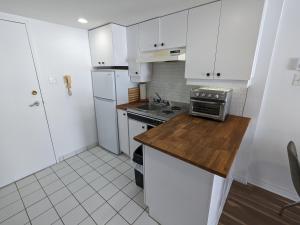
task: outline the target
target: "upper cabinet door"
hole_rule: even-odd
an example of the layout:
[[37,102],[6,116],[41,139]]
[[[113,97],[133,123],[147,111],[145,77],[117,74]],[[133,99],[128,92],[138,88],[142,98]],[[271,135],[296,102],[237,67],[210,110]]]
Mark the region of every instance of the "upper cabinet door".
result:
[[159,46],[159,18],[157,18],[139,24],[139,43],[140,51],[150,51],[157,50]]
[[159,44],[161,49],[167,49],[186,46],[187,25],[188,11],[186,10],[184,11],[166,16],[160,18],[160,42]]
[[139,51],[139,25],[134,25],[127,27],[127,46],[128,58],[128,62],[132,61],[136,61],[137,58],[139,54],[138,55]]
[[188,23],[187,41],[186,60],[186,64],[185,77],[192,79],[213,79],[213,75],[215,59],[217,41],[220,15],[221,6],[221,2],[217,2],[194,8],[189,10]]
[[218,44],[217,49],[215,72],[215,78],[219,79],[236,80],[248,80],[250,79],[253,62],[258,36],[264,1],[265,0],[223,0],[222,5],[221,18]]
[[113,55],[112,36],[112,32],[111,27],[112,26],[108,25],[89,31],[90,50],[91,52],[92,65],[93,67],[106,66],[113,66]]

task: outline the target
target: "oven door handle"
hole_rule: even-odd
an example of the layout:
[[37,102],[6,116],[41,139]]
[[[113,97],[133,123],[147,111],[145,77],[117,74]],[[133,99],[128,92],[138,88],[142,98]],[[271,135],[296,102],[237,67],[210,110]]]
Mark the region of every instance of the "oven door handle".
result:
[[191,102],[208,103],[207,104],[219,105],[222,104],[220,105],[225,105],[225,102],[221,102],[207,101],[200,100],[190,99]]

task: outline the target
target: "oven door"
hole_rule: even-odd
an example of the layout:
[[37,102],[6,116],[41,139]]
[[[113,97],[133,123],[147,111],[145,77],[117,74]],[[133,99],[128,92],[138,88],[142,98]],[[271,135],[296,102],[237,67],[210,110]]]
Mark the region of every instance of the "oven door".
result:
[[197,116],[201,116],[218,120],[224,120],[225,118],[224,114],[225,102],[217,101],[209,101],[205,100],[191,99],[190,102],[190,114],[193,115]]

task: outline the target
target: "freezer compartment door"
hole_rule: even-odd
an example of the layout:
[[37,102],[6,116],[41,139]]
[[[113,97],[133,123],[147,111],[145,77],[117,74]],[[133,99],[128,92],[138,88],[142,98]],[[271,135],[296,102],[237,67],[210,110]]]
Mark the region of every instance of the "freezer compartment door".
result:
[[98,71],[96,72],[92,72],[93,88],[95,98],[96,97],[105,99],[116,100],[115,78],[115,76],[114,72],[110,71],[104,72],[106,71]]
[[119,154],[118,130],[117,125],[117,118],[116,101],[95,98],[95,104],[96,114],[98,133],[99,145],[115,154]]

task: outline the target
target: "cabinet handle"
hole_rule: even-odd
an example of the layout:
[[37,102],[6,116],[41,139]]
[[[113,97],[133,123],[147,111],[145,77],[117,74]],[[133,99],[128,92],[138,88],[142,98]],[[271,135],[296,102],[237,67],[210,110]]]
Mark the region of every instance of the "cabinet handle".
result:
[[221,75],[221,73],[217,73],[217,76],[220,77]]
[[157,47],[157,44],[154,44],[154,47]]
[[164,43],[161,43],[161,46],[164,46]]
[[209,77],[210,75],[210,73],[206,73],[206,76]]
[[135,74],[138,74],[138,72],[135,72]]

